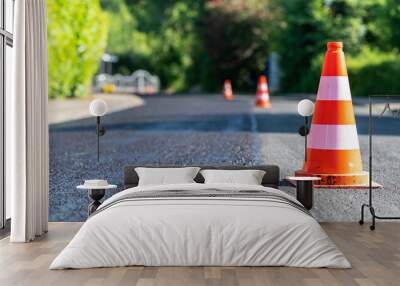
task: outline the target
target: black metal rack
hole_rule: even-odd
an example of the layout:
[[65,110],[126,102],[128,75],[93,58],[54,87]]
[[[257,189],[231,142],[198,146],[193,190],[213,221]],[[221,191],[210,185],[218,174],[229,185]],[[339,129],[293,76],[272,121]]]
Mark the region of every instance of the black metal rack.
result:
[[[393,100],[400,100],[400,96],[389,96],[376,95],[372,96],[369,96],[369,127],[368,125],[369,132],[369,204],[362,204],[361,209],[361,218],[359,222],[361,226],[364,222],[364,212],[365,208],[368,208],[371,214],[372,218],[372,223],[370,226],[370,230],[375,230],[376,219],[387,220],[399,220],[400,216],[394,217],[381,216],[377,215],[373,206],[372,191],[372,150],[372,144],[373,128],[372,119],[373,121],[372,114],[372,105],[373,99],[386,99],[385,108],[381,114],[382,116],[388,106],[390,111],[390,102],[394,103]],[[400,114],[397,110],[397,115],[400,115]]]

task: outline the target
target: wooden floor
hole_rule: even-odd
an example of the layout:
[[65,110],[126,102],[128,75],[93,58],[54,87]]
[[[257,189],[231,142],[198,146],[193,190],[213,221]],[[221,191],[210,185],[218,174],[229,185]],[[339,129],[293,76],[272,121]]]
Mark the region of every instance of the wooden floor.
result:
[[332,269],[311,269],[280,267],[133,267],[80,270],[48,270],[48,266],[81,226],[81,223],[51,223],[49,233],[31,244],[10,244],[7,238],[0,241],[0,285],[5,286],[27,285],[31,286],[38,285],[68,286],[83,285],[138,285],[142,286],[163,285],[171,286],[188,285],[225,285],[229,286],[240,285],[246,286],[277,285],[381,285],[387,286],[394,285],[400,285],[400,224],[392,222],[388,223],[379,222],[376,231],[372,232],[368,229],[368,225],[360,226],[355,223],[327,223],[322,225],[329,235],[352,263],[353,268],[348,270]]

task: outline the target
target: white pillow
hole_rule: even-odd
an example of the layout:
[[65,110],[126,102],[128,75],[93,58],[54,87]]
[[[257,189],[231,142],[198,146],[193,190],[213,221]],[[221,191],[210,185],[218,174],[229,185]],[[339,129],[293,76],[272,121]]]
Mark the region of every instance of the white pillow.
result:
[[201,168],[195,167],[173,168],[154,168],[138,167],[134,169],[138,175],[139,179],[138,185],[140,186],[153,185],[174,184],[195,183],[194,180],[200,169]]
[[205,184],[214,183],[227,183],[240,184],[257,185],[261,185],[264,176],[266,172],[261,170],[220,170],[206,169],[200,171],[205,180]]

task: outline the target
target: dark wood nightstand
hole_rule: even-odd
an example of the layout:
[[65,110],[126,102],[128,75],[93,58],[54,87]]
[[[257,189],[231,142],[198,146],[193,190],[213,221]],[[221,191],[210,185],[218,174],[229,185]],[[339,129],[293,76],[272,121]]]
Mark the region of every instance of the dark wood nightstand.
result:
[[114,189],[118,187],[115,185],[110,185],[98,187],[88,186],[84,185],[80,185],[76,187],[78,188],[76,189],[82,189],[87,190],[88,194],[88,195],[93,201],[89,204],[88,209],[88,216],[89,216],[94,212],[97,210],[97,209],[101,204],[100,200],[103,198],[107,189]]
[[285,178],[285,179],[289,181],[295,181],[296,183],[296,199],[301,203],[302,203],[305,208],[309,210],[313,207],[313,185],[314,181],[318,181],[322,179],[318,177],[301,177],[289,176]]

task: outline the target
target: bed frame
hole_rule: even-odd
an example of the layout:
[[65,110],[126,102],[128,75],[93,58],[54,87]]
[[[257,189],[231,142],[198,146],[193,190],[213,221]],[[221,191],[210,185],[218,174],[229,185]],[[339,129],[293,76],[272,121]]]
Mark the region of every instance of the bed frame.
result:
[[[207,169],[230,170],[246,170],[255,169],[267,171],[262,180],[262,186],[270,187],[278,189],[279,185],[280,177],[280,168],[276,165],[271,165],[249,166],[209,166],[195,165],[203,169]],[[165,167],[172,168],[183,167],[181,166],[142,166],[129,165],[124,167],[124,189],[135,187],[138,185],[139,178],[135,170],[136,167],[152,167],[156,168]],[[199,173],[194,180],[198,183],[204,183],[204,177]]]

